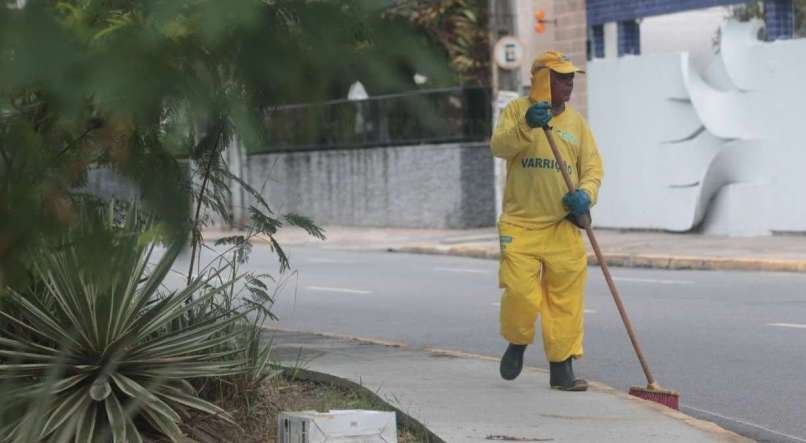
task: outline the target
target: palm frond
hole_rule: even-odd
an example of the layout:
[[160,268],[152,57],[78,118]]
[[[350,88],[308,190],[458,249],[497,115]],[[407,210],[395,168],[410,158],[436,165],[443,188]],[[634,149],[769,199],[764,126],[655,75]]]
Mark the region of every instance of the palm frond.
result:
[[287,223],[290,225],[299,227],[303,229],[310,235],[320,240],[325,240],[325,233],[324,229],[315,224],[312,219],[298,214],[289,213],[284,216]]

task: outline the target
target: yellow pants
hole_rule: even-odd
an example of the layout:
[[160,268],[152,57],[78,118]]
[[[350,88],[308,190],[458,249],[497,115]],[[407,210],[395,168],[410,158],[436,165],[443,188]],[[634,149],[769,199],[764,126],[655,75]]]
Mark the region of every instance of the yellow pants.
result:
[[536,317],[540,312],[545,355],[550,362],[561,362],[570,357],[579,358],[583,353],[584,303],[584,289],[587,271],[587,261],[580,230],[569,222],[564,220],[550,227],[538,230],[529,230],[505,223],[499,223],[501,250],[499,277],[499,286],[504,289],[501,302],[500,317],[501,335],[512,344],[531,344],[534,338]]

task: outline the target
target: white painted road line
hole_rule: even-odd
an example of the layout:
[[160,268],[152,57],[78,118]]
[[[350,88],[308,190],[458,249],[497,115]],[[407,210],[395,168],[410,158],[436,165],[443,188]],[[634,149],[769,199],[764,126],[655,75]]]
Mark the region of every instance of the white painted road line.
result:
[[806,329],[806,324],[781,323],[769,323],[771,324],[767,324],[767,326],[777,327],[792,328],[802,329]]
[[663,284],[673,285],[674,284],[685,285],[690,284],[694,284],[694,281],[680,280],[671,280],[653,279],[641,278],[619,277],[613,277],[613,280],[618,281],[640,283]]
[[440,267],[436,267],[432,270],[440,272],[449,272],[466,273],[489,274],[493,272],[489,270],[471,269],[467,268],[454,268]]
[[313,286],[307,286],[305,289],[313,291],[330,292],[342,293],[357,294],[364,294],[364,295],[373,293],[372,291],[351,289],[341,288],[325,287]]
[[308,263],[321,264],[355,264],[356,262],[352,260],[345,260],[325,258],[310,258],[306,260]]

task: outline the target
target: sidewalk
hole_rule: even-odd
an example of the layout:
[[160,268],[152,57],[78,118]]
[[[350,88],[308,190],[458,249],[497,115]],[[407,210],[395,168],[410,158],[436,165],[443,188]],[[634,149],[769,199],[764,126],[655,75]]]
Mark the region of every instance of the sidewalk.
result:
[[408,348],[404,346],[349,338],[282,331],[271,331],[274,356],[284,365],[294,367],[302,360],[304,369],[327,374],[362,385],[408,416],[420,422],[445,442],[531,441],[572,442],[743,442],[751,441],[708,422],[701,421],[656,404],[635,398],[594,382],[587,393],[558,392],[548,388],[548,373],[541,369],[527,367],[517,380],[510,382],[499,379],[497,359],[438,350]]
[[[605,258],[609,266],[669,269],[782,271],[793,272],[806,272],[806,236],[781,236],[738,238],[656,232],[638,232],[611,230],[596,230],[596,235]],[[396,252],[456,255],[483,258],[497,258],[499,249],[496,228],[458,230],[344,227],[332,226],[326,228],[327,240],[323,242],[310,237],[304,231],[294,228],[281,230],[276,239],[283,245],[317,245],[324,248],[365,250],[386,250]],[[204,236],[211,239],[226,235],[232,235],[232,231],[207,231]],[[595,258],[589,249],[589,263],[596,264]],[[589,248],[587,238],[584,243]]]

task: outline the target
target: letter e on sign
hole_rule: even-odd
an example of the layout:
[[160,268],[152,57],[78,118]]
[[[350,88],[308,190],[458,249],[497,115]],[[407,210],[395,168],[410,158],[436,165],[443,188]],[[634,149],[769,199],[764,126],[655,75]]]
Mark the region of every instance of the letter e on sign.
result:
[[516,54],[517,46],[514,44],[510,43],[505,46],[505,61],[508,63],[512,63],[517,61],[517,52]]
[[496,63],[500,68],[510,70],[518,68],[522,62],[524,53],[522,44],[518,39],[512,36],[508,36],[500,38],[494,47],[494,58]]

